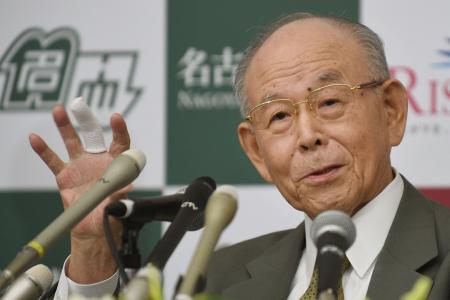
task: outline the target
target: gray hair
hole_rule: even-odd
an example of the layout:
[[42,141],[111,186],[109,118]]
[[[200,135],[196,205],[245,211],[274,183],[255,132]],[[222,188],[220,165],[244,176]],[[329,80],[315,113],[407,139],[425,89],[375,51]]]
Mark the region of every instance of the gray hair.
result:
[[245,90],[245,75],[250,64],[256,53],[270,36],[276,31],[285,25],[295,21],[310,19],[320,19],[331,22],[344,29],[349,32],[354,39],[365,51],[368,58],[369,70],[378,79],[386,79],[390,77],[382,40],[376,33],[366,26],[360,23],[350,21],[342,18],[332,17],[316,16],[312,14],[303,12],[299,12],[287,15],[280,18],[263,29],[250,44],[244,52],[244,55],[237,68],[234,83],[234,88],[237,96],[240,101],[240,111],[242,116],[245,117],[249,109],[249,102]]

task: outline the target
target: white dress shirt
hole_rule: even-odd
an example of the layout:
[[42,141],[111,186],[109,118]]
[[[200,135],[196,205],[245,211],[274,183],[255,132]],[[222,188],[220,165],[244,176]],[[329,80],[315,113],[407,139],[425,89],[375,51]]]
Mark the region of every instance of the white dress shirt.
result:
[[[342,281],[345,300],[360,300],[365,299],[370,281],[378,255],[382,249],[395,216],[403,193],[404,185],[402,177],[395,171],[395,178],[384,190],[355,214],[352,219],[356,227],[356,238],[354,244],[347,250],[346,255],[352,266],[344,273]],[[309,234],[311,227],[312,221],[305,213],[306,246],[299,263],[298,268],[292,283],[292,289],[287,300],[298,300],[306,291],[310,283],[316,261],[317,250]]]
[[[383,247],[403,193],[404,184],[401,177],[396,171],[394,180],[375,198],[358,211],[352,218],[356,227],[357,233],[355,243],[345,252],[352,266],[343,276],[343,285],[345,300],[360,300],[365,298],[378,254]],[[117,272],[109,278],[101,282],[92,284],[79,284],[69,279],[65,274],[67,259],[63,267],[64,272],[62,272],[54,299],[65,300],[72,294],[78,294],[85,297],[99,297],[106,294],[110,294],[115,290],[119,277]],[[300,260],[298,268],[292,284],[292,290],[287,300],[298,300],[308,288],[314,268],[317,251],[308,233],[306,235],[306,248]],[[305,227],[306,233],[310,232],[312,220],[305,214]]]

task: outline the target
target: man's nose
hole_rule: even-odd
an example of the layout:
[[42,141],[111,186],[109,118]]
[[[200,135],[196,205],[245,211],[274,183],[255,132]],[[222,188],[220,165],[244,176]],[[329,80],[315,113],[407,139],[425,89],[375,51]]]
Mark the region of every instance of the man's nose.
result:
[[318,147],[326,143],[326,138],[322,130],[322,125],[321,121],[317,119],[313,111],[309,110],[306,104],[301,107],[298,111],[297,118],[298,148],[302,151],[314,150]]

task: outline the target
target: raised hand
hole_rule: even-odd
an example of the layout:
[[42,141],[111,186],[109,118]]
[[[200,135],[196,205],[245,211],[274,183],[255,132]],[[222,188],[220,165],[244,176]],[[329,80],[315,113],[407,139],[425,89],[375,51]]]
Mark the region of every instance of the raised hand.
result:
[[[31,134],[29,138],[31,146],[53,173],[56,180],[65,209],[70,206],[95,184],[97,180],[114,158],[130,147],[130,140],[125,121],[118,113],[111,116],[110,124],[113,134],[113,139],[108,151],[93,154],[85,151],[78,135],[71,123],[65,110],[62,106],[56,106],[53,110],[53,118],[63,140],[69,155],[69,161],[65,162],[49,147],[41,137],[36,134]],[[127,192],[131,190],[131,186],[127,186],[107,198],[71,231],[71,256],[67,274],[73,280],[80,283],[88,283],[97,282],[106,278],[115,272],[116,267],[110,254],[104,236],[102,221],[104,207],[109,203],[124,197]],[[113,229],[118,237],[120,233],[120,227],[118,223],[112,223]]]

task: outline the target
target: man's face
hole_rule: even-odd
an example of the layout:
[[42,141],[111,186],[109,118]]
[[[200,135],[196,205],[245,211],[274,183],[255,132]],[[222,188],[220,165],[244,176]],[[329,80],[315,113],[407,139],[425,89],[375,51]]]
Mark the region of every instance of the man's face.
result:
[[[354,105],[340,118],[330,121],[320,121],[308,110],[306,104],[300,104],[300,111],[292,128],[282,134],[274,134],[266,130],[255,129],[249,122],[242,123],[238,130],[241,143],[249,157],[264,179],[275,184],[282,194],[294,208],[304,211],[313,218],[319,213],[328,209],[336,209],[352,214],[374,197],[392,180],[392,173],[389,157],[391,147],[399,143],[403,134],[406,117],[406,98],[399,83],[391,80],[376,89],[360,89],[353,92]],[[308,91],[331,83],[348,83],[354,85],[382,78],[373,78],[368,70],[367,58],[360,46],[352,39],[348,33],[324,21],[314,19],[294,22],[284,26],[272,35],[257,52],[249,66],[245,78],[246,93],[250,107],[263,102],[269,97],[288,98],[295,101],[302,100],[308,95]]]

